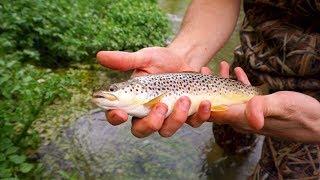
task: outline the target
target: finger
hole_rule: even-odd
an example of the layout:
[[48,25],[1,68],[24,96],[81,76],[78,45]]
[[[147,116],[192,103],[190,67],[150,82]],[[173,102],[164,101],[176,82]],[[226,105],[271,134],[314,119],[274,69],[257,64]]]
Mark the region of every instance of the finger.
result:
[[229,106],[227,111],[219,112],[212,112],[211,115],[210,121],[219,124],[226,124],[230,125],[235,129],[242,132],[252,132],[252,128],[249,126],[245,112],[246,105],[244,104],[235,104],[237,105],[233,105]]
[[132,121],[132,126],[131,131],[133,135],[139,138],[142,138],[148,136],[153,133],[159,130],[161,127],[164,121],[167,111],[167,107],[165,104],[159,103],[153,108],[147,116],[141,119]]
[[116,125],[122,124],[123,123],[127,121],[128,117],[127,113],[124,112],[120,110],[113,110],[109,111],[106,111],[106,115],[107,121],[111,124],[115,126]]
[[287,114],[288,116],[288,113],[284,112],[284,108],[286,107],[290,107],[290,96],[283,96],[282,97],[280,93],[273,93],[273,94],[261,96],[256,96],[249,100],[247,104],[246,113],[249,125],[255,130],[259,130],[263,128],[265,124],[265,119],[269,117],[279,116],[283,114]]
[[189,98],[184,96],[185,97],[181,97],[176,103],[174,107],[173,111],[169,117],[167,118],[163,124],[162,128],[160,129],[159,134],[164,137],[169,137],[173,135],[185,122],[186,121],[188,116],[188,112],[190,107],[191,102],[190,102]]
[[234,70],[236,76],[238,80],[247,85],[250,85],[251,84],[246,74],[242,68],[240,67],[236,67]]
[[206,67],[201,67],[200,73],[201,72],[203,74],[208,75],[212,74],[212,72],[210,68]]
[[139,52],[132,52],[134,53],[129,52],[113,51],[101,51],[96,54],[99,63],[104,66],[115,70],[125,71],[138,68],[141,68],[148,64],[148,60],[150,60],[150,58],[146,57],[146,55],[138,51]]
[[263,128],[264,124],[264,110],[265,112],[264,107],[263,96],[257,96],[255,97],[254,97],[250,100],[247,102],[246,109],[245,114],[246,112],[247,119],[249,126],[255,130],[259,130]]
[[222,61],[220,64],[220,76],[224,78],[229,78],[229,71],[230,67],[228,63],[226,61]]
[[204,101],[200,103],[198,110],[198,112],[192,116],[192,117],[188,119],[186,123],[193,127],[199,127],[210,118],[211,113],[210,106],[211,108],[211,104],[210,101]]
[[243,104],[238,104],[234,105],[230,105],[226,111],[215,111],[211,112],[211,114],[210,121],[219,124],[236,124],[242,121],[246,120],[245,113],[245,105]]

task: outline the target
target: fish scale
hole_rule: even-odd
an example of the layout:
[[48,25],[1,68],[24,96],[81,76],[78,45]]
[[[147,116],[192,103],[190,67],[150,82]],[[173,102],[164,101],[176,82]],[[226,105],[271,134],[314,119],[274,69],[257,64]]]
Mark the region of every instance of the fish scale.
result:
[[246,85],[238,81],[213,75],[206,75],[198,73],[167,73],[165,74],[154,74],[132,78],[124,82],[116,83],[93,93],[93,102],[102,108],[107,110],[112,109],[120,109],[133,116],[142,117],[146,116],[154,105],[160,102],[165,103],[168,107],[168,116],[172,111],[173,107],[178,98],[182,96],[188,96],[191,101],[191,107],[188,113],[190,115],[196,112],[201,101],[205,100],[209,100],[212,106],[211,111],[222,111],[227,110],[227,106],[234,104],[246,102],[251,98],[256,95],[262,94],[259,88],[252,86]]

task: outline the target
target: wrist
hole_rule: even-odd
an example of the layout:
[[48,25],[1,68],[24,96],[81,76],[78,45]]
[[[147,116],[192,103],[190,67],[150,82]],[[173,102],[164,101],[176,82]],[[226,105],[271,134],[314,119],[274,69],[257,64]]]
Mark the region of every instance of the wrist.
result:
[[189,42],[180,42],[174,41],[166,47],[172,51],[172,52],[179,56],[182,60],[186,64],[196,71],[200,71],[201,67],[206,66],[209,61],[210,61],[211,57],[212,56],[208,55],[208,48],[205,47],[195,43],[196,44],[193,44]]

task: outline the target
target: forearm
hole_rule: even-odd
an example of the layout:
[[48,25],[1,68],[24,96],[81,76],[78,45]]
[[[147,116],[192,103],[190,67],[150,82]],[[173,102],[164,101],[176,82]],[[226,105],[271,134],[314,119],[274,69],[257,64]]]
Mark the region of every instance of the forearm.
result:
[[180,31],[174,40],[168,47],[171,48],[179,54],[192,66],[198,69],[207,64],[210,60],[223,46],[232,33],[236,24],[239,13],[240,5],[240,0],[193,0],[188,9],[183,21]]

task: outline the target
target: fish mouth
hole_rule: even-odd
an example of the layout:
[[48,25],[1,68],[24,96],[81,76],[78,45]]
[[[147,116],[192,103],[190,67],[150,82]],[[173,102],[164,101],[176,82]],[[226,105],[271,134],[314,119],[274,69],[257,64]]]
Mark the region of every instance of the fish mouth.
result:
[[92,95],[93,98],[96,99],[106,99],[110,101],[115,101],[119,99],[114,95],[110,93],[104,92],[94,92]]

